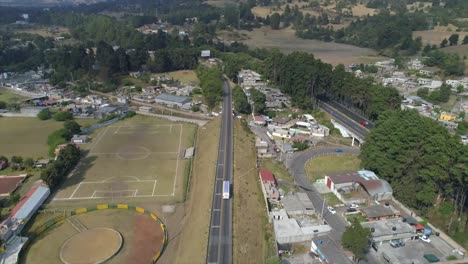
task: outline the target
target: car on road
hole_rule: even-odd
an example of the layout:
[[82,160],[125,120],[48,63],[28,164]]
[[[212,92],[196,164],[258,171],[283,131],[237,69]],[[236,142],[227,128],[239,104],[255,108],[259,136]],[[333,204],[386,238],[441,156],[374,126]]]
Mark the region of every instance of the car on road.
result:
[[367,126],[369,123],[365,121],[361,121],[360,124],[365,127],[367,127]]
[[335,152],[340,153],[345,151],[342,149],[335,149]]
[[349,209],[350,208],[356,209],[360,207],[358,206],[360,205],[353,203],[349,205]]
[[420,238],[423,242],[430,243],[431,242],[431,238],[430,240],[429,236],[425,235],[421,236]]
[[335,214],[336,214],[336,211],[333,207],[329,206],[327,208],[330,213]]

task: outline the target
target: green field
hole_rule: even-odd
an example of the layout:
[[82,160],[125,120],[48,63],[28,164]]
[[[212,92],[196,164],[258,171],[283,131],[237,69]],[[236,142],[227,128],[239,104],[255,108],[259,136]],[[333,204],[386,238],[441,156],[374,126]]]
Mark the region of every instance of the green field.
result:
[[[25,117],[0,117],[0,155],[4,155],[9,158],[14,155],[36,159],[41,157],[48,158],[48,150],[47,139],[48,135],[54,131],[63,127],[63,122],[59,122],[52,120],[41,121],[37,118]],[[96,120],[90,119],[78,119],[77,122],[83,126],[96,123]]]
[[360,169],[360,160],[357,156],[351,155],[326,155],[309,160],[306,164],[305,167],[306,172],[310,180],[314,182],[318,179],[323,179],[325,175],[329,174],[347,172],[351,172],[356,171]]
[[5,89],[0,89],[0,101],[2,101],[7,103],[12,102],[17,102],[25,99],[28,98],[11,92]]
[[81,161],[75,172],[64,184],[53,200],[62,202],[91,200],[98,202],[102,200],[114,199],[147,198],[177,201],[183,197],[183,178],[185,168],[189,161],[183,158],[184,150],[193,145],[193,139],[196,127],[185,123],[174,123],[150,117],[137,116],[100,129],[93,134],[91,142],[80,146],[87,154]]

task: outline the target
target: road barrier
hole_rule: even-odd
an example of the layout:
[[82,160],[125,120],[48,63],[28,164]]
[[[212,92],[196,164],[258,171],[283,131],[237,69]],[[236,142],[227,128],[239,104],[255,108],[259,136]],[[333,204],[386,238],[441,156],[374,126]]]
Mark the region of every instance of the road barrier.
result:
[[29,237],[28,241],[24,244],[21,250],[20,257],[22,254],[32,241],[45,231],[66,219],[67,217],[86,213],[98,210],[117,209],[129,210],[137,212],[143,214],[147,215],[159,224],[164,234],[162,244],[153,258],[150,262],[150,264],[156,263],[165,249],[167,245],[168,239],[168,233],[165,225],[159,217],[153,213],[143,208],[129,205],[127,204],[102,204],[91,207],[85,208],[81,208],[71,211],[69,215],[65,213],[55,217],[49,220],[42,225],[35,229]]

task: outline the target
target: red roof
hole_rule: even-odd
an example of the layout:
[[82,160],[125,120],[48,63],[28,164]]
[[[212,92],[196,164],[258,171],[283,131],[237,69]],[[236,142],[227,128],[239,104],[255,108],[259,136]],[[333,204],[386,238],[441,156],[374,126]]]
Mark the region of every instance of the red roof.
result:
[[262,182],[270,182],[274,183],[276,182],[274,177],[271,171],[264,169],[260,169],[260,172],[259,172]]
[[255,121],[260,122],[265,122],[265,119],[261,116],[255,116],[254,119]]
[[26,175],[21,175],[19,176],[0,176],[0,195],[8,195],[16,189],[26,177]]
[[414,225],[417,231],[418,230],[424,230],[424,226],[422,226],[422,225],[418,223]]
[[15,215],[17,211],[19,211],[21,208],[28,200],[34,193],[40,185],[38,186],[36,186],[30,189],[23,198],[10,212],[10,216],[14,216]]

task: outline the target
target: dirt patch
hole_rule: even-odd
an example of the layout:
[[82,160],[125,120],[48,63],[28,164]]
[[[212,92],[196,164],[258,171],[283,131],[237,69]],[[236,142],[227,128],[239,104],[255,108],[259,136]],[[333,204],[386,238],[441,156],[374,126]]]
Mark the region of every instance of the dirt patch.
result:
[[268,27],[264,27],[262,28],[257,28],[251,31],[240,31],[248,36],[250,38],[241,42],[253,47],[268,48],[277,48],[286,53],[290,53],[294,51],[301,51],[311,53],[317,58],[321,59],[323,61],[335,65],[340,64],[348,65],[354,63],[370,63],[384,59],[376,54],[378,53],[371,49],[357,47],[351,45],[328,42],[324,42],[316,40],[301,39],[295,36],[294,30],[289,28],[281,30],[272,30]]
[[371,16],[375,15],[378,11],[375,9],[366,7],[366,6],[360,4],[355,6],[354,6],[351,8],[353,16],[361,17],[369,15]]
[[131,242],[132,248],[131,253],[126,263],[146,263],[148,260],[153,258],[155,253],[155,249],[161,248],[162,244],[162,240],[164,235],[162,232],[158,232],[160,229],[151,218],[146,215],[139,214],[135,216],[133,227],[134,236]]
[[413,38],[420,37],[422,38],[422,42],[425,46],[426,44],[435,45],[440,45],[444,38],[448,40],[451,35],[454,34],[458,34],[459,36],[459,45],[467,34],[468,36],[468,32],[463,32],[449,31],[442,29],[444,28],[437,27],[437,28],[433,30],[423,31],[414,31],[413,34]]

